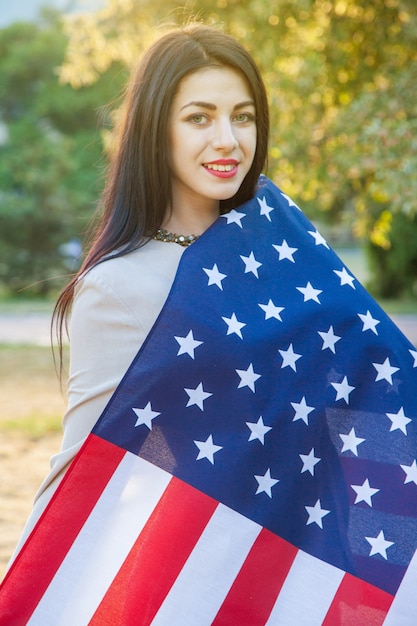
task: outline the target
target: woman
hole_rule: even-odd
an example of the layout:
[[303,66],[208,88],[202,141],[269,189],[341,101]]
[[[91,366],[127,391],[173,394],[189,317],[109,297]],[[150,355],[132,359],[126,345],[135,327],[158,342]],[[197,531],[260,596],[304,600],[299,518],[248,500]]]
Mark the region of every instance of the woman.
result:
[[[389,619],[411,625],[417,608],[411,592],[416,569],[416,518],[407,485],[414,482],[416,441],[415,352],[288,197],[260,175],[265,163],[268,139],[268,108],[262,79],[250,55],[230,37],[205,26],[192,26],[164,36],[146,54],[130,86],[119,142],[102,199],[104,211],[93,245],[80,272],[59,297],[55,314],[60,329],[71,307],[69,403],[61,452],[52,459],[52,470],[41,489],[24,537],[45,513],[11,568],[0,602],[0,624],[210,624],[298,624],[382,623],[404,578],[406,588]],[[394,499],[408,525],[398,524]]]
[[[97,420],[152,326],[168,295],[185,244],[191,243],[211,225],[219,215],[252,197],[266,160],[269,125],[267,100],[264,84],[254,61],[240,44],[220,31],[202,26],[191,26],[163,36],[146,54],[131,81],[126,97],[125,112],[119,133],[118,149],[113,158],[101,203],[103,211],[94,241],[82,267],[60,296],[56,308],[57,325],[62,329],[64,319],[72,306],[70,333],[71,357],[68,397],[68,409],[64,418],[64,433],[61,452],[51,459],[52,469],[38,493],[33,515],[24,533],[25,537],[51,497],[66,469]],[[167,245],[172,241],[182,245]]]

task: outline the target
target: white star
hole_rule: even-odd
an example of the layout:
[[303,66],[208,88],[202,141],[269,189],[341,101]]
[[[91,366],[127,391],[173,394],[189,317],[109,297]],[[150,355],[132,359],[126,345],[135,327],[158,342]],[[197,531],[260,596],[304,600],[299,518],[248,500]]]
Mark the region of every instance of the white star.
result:
[[193,360],[195,357],[194,352],[197,347],[203,344],[203,342],[194,339],[192,330],[190,330],[187,336],[183,337],[175,336],[176,341],[178,342],[180,347],[178,351],[177,356],[184,354],[188,354]]
[[345,376],[341,383],[331,383],[331,384],[337,392],[336,397],[336,401],[341,400],[339,399],[344,399],[347,404],[349,404],[349,394],[356,388],[348,384],[347,376]]
[[280,261],[286,259],[287,259],[292,262],[295,263],[293,256],[295,252],[297,252],[298,248],[294,248],[289,246],[286,241],[285,239],[284,239],[281,245],[277,245],[273,244],[273,246],[278,253],[279,255],[279,259]]
[[351,485],[351,488],[355,491],[357,495],[354,503],[356,504],[363,501],[367,503],[372,508],[372,496],[379,492],[380,490],[371,487],[367,478],[362,485]]
[[253,253],[252,251],[248,257],[240,255],[240,257],[245,264],[245,273],[247,273],[252,272],[258,279],[258,268],[263,264],[255,260],[255,258]]
[[401,430],[406,436],[407,432],[406,425],[412,421],[411,419],[405,416],[404,411],[402,406],[397,413],[386,413],[387,417],[391,420],[392,424],[391,425],[390,432],[391,432],[397,429]]
[[318,331],[318,334],[322,337],[323,343],[322,350],[329,349],[335,354],[335,345],[342,337],[334,335],[333,326],[331,326],[327,332],[322,332]]
[[316,409],[314,407],[308,406],[305,399],[304,395],[300,403],[295,403],[291,402],[291,405],[295,411],[295,414],[293,420],[294,421],[301,419],[308,425],[308,417],[311,412]]
[[287,195],[282,192],[281,191],[281,195],[285,198],[288,203],[289,206],[292,206],[296,208],[300,211],[302,211],[301,210],[295,202]]
[[308,455],[304,455],[300,454],[299,455],[303,463],[303,467],[301,471],[301,473],[308,471],[309,471],[312,476],[314,476],[314,469],[316,464],[320,462],[321,458],[315,457],[314,453],[314,449],[313,447]]
[[369,310],[368,310],[366,314],[358,314],[358,315],[363,323],[363,327],[362,332],[364,332],[367,330],[371,330],[374,334],[378,335],[378,331],[376,329],[376,325],[380,323],[380,320],[373,318]]
[[379,554],[387,561],[387,557],[386,550],[395,543],[385,540],[384,534],[382,530],[381,530],[378,536],[374,538],[375,537],[364,537],[370,543],[371,547],[369,557],[374,555]]
[[252,362],[246,370],[242,370],[236,369],[236,373],[238,374],[241,379],[240,384],[239,382],[238,388],[242,388],[246,386],[250,388],[255,393],[255,387],[254,383],[262,376],[254,372]]
[[336,270],[332,270],[340,277],[341,286],[346,285],[348,285],[354,289],[355,289],[355,284],[354,286],[353,282],[355,279],[352,275],[347,272],[345,267],[343,267],[341,271]]
[[210,435],[205,442],[201,441],[194,440],[195,445],[199,448],[199,453],[195,460],[205,459],[203,458],[209,459],[210,463],[214,465],[214,454],[222,449],[222,446],[218,446],[213,443],[212,435]]
[[415,350],[410,349],[409,351],[411,355],[414,359],[414,363],[413,366],[414,368],[417,367],[417,351]]
[[229,335],[233,333],[237,334],[242,340],[242,335],[241,330],[245,325],[246,327],[246,323],[242,323],[237,320],[235,313],[233,313],[231,317],[231,318],[222,317],[223,321],[228,325],[227,335]]
[[267,217],[268,221],[271,221],[270,212],[274,211],[274,207],[271,207],[268,205],[265,197],[261,198],[263,199],[257,198],[260,208],[260,213],[261,217],[263,215]]
[[234,209],[231,210],[231,211],[227,213],[220,216],[221,217],[226,219],[228,224],[236,223],[241,229],[242,227],[241,220],[247,215],[239,212]]
[[187,407],[191,406],[196,405],[203,411],[204,409],[203,404],[205,400],[209,397],[213,395],[213,394],[204,391],[202,383],[200,383],[195,389],[191,389],[185,388],[185,392],[188,394],[189,398],[187,405]]
[[321,245],[322,245],[329,249],[329,246],[325,239],[322,236],[317,230],[313,231],[308,231],[308,232],[315,240],[316,246]]
[[388,356],[382,364],[376,363],[371,363],[377,371],[377,375],[375,381],[385,380],[392,385],[392,376],[395,372],[399,371],[399,368],[391,366]]
[[274,318],[278,320],[278,321],[282,321],[280,314],[284,309],[284,307],[279,307],[275,305],[274,304],[270,298],[269,301],[266,305],[262,304],[257,305],[265,312],[265,320],[272,318]]
[[414,460],[412,464],[410,466],[402,465],[401,466],[401,467],[404,471],[406,473],[406,477],[404,481],[404,485],[410,482],[414,482],[417,486],[417,467],[416,460]]
[[330,511],[321,508],[320,498],[313,507],[309,506],[305,506],[306,511],[307,510],[309,517],[305,525],[308,525],[312,523],[316,523],[320,528],[323,528],[322,518],[326,516]]
[[227,277],[227,275],[226,274],[222,274],[218,269],[217,264],[214,264],[212,269],[204,268],[203,269],[204,271],[207,275],[209,277],[208,286],[216,284],[223,291],[222,280]]
[[343,442],[343,446],[341,452],[351,451],[355,456],[358,456],[357,447],[366,440],[358,437],[357,438],[353,426],[349,434],[339,434],[339,435]]
[[142,425],[146,425],[150,431],[152,428],[152,420],[161,414],[154,411],[153,412],[150,401],[148,403],[143,409],[135,408],[132,409],[138,418],[135,424],[135,427]]
[[307,287],[297,287],[297,290],[301,292],[304,296],[304,302],[306,302],[310,300],[314,300],[320,304],[320,299],[319,301],[318,295],[323,292],[322,291],[314,288],[313,287],[309,281],[306,286]]
[[264,445],[264,437],[266,433],[273,429],[271,427],[265,426],[261,415],[256,423],[246,422],[246,424],[251,431],[248,441],[251,441],[257,439]]
[[281,367],[282,369],[288,366],[292,368],[292,370],[297,372],[295,362],[303,356],[294,352],[292,343],[287,350],[278,350],[283,360]]
[[270,469],[267,469],[264,476],[255,475],[255,479],[256,479],[258,483],[258,487],[255,495],[264,492],[271,498],[272,498],[271,488],[280,481],[272,478],[270,473]]

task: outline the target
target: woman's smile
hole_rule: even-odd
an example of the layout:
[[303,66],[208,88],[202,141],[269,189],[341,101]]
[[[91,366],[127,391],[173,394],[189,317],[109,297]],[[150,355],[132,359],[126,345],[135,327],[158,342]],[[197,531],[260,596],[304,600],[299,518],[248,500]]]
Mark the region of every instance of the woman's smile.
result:
[[235,176],[238,170],[238,161],[231,159],[219,159],[219,160],[204,164],[203,166],[212,174],[221,178],[227,178]]

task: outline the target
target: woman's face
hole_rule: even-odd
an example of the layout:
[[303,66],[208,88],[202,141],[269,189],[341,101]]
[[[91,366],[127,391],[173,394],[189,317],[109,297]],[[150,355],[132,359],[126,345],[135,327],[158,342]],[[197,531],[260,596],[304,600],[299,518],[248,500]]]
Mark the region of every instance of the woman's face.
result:
[[199,70],[185,77],[181,82],[171,107],[169,122],[170,158],[173,198],[173,214],[176,207],[196,209],[200,207],[218,211],[218,201],[229,198],[236,194],[252,164],[256,148],[256,112],[252,94],[243,76],[237,71],[228,67],[213,67]]

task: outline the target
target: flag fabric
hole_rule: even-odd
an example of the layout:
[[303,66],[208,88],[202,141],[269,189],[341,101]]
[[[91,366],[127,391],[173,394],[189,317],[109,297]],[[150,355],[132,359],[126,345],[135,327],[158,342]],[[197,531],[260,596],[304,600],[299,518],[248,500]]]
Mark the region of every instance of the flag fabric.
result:
[[262,177],[256,197],[222,217],[184,253],[168,300],[145,342],[6,577],[0,595],[0,625],[52,625],[272,626],[360,625],[413,626],[417,621],[417,352],[346,267],[296,205],[270,181]]

